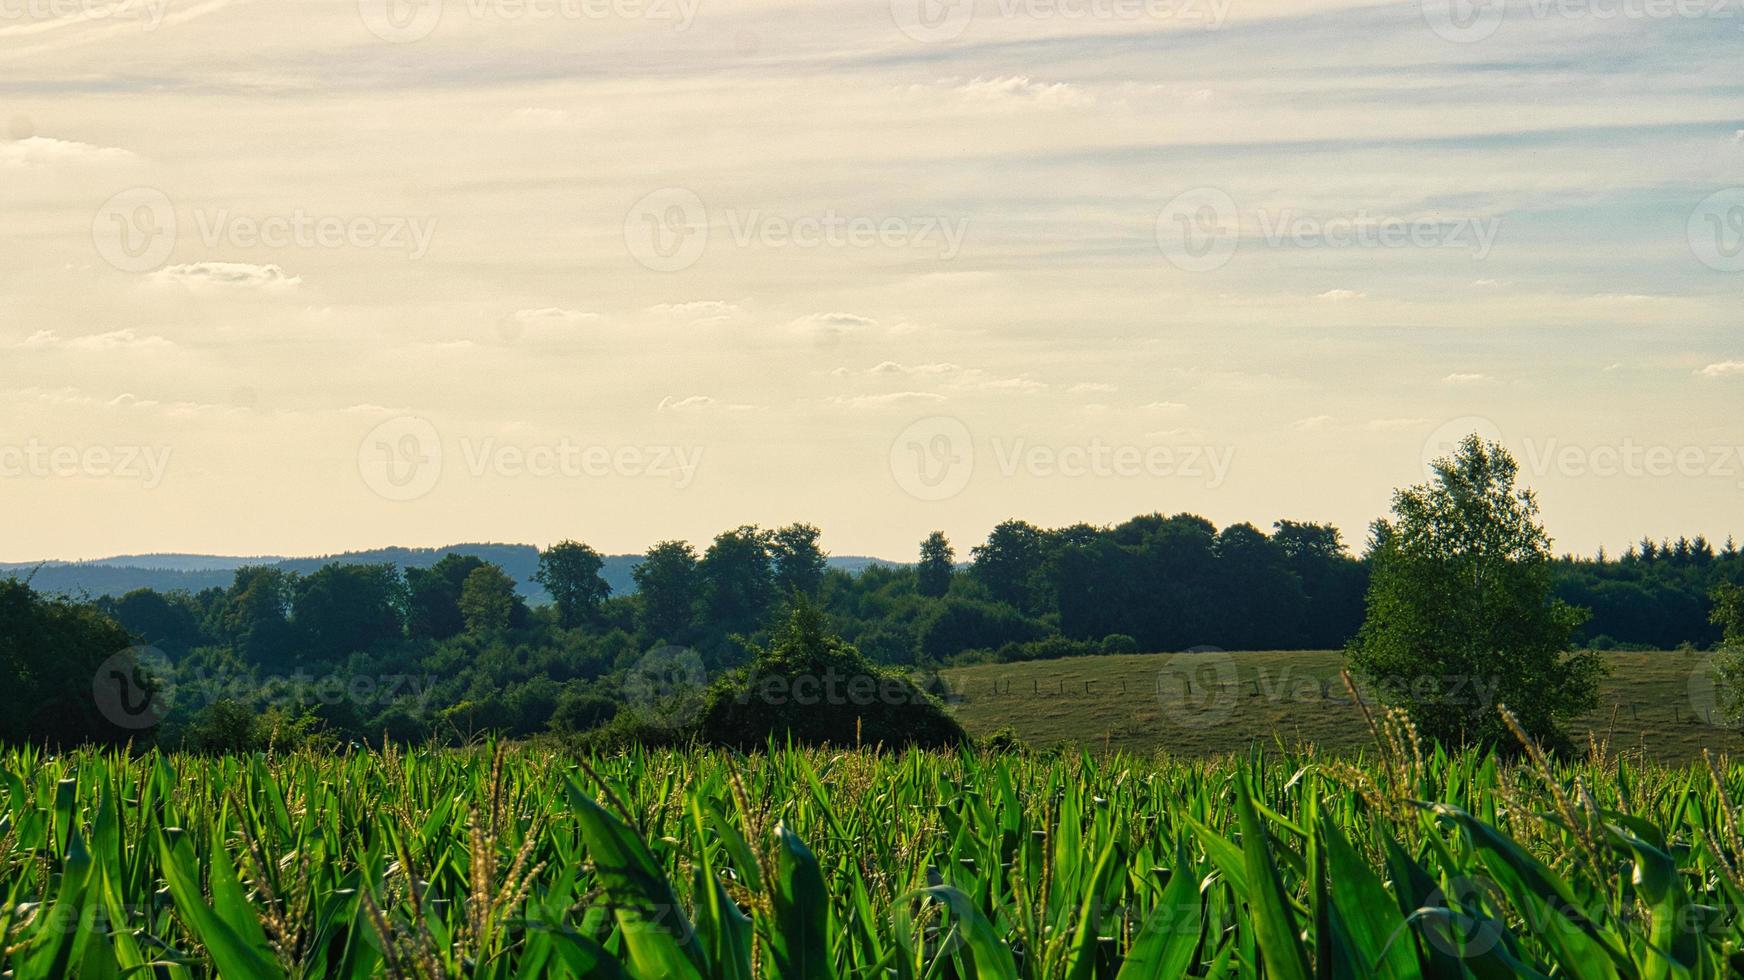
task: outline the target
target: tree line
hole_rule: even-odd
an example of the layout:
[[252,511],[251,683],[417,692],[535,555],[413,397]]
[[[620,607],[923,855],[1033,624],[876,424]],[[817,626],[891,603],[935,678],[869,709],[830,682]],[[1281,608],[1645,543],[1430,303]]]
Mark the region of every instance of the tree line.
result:
[[[153,738],[194,745],[300,738],[317,731],[362,742],[466,738],[485,729],[516,735],[587,732],[613,723],[623,704],[624,679],[653,649],[691,649],[708,677],[746,667],[802,603],[873,665],[926,677],[951,663],[1215,648],[1234,650],[1340,648],[1358,636],[1380,544],[1374,533],[1359,558],[1332,525],[1281,520],[1268,532],[1246,523],[1219,528],[1201,516],[1148,514],[1115,525],[1044,528],[1019,520],[1002,522],[964,556],[938,531],[921,541],[914,564],[848,572],[828,568],[816,526],[729,528],[703,548],[675,539],[652,545],[634,570],[635,592],[615,595],[600,573],[605,559],[587,544],[567,540],[541,551],[535,581],[553,601],[531,607],[523,597],[529,587],[482,557],[450,554],[429,568],[333,563],[305,575],[270,567],[240,568],[227,588],[162,592],[146,589],[84,603],[45,599],[17,580],[0,584],[0,652],[19,681],[0,694],[0,738],[18,738],[59,725],[104,732],[115,740]],[[1730,539],[1720,550],[1700,537],[1633,547],[1621,557],[1548,561],[1545,580],[1562,603],[1591,611],[1570,630],[1579,646],[1709,647],[1721,640],[1710,599],[1718,586],[1744,584],[1744,563]],[[105,727],[102,719],[56,707],[88,696],[97,666],[130,644],[150,646],[173,671],[173,699],[149,731]]]

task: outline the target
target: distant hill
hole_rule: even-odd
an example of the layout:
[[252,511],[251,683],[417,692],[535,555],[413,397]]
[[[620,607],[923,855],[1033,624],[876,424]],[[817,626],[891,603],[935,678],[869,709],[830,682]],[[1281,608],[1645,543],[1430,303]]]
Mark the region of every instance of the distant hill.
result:
[[[458,544],[441,548],[385,548],[314,557],[290,558],[279,556],[236,557],[188,554],[127,555],[77,562],[26,562],[0,563],[0,576],[31,577],[32,587],[40,592],[75,597],[118,596],[137,589],[200,591],[207,588],[229,586],[237,568],[253,565],[266,565],[305,575],[331,563],[372,564],[392,563],[404,568],[426,568],[450,553],[472,555],[499,565],[519,584],[522,595],[535,604],[549,602],[549,595],[532,577],[537,570],[538,550],[530,545],[502,544]],[[632,571],[642,559],[640,555],[605,555],[603,576],[616,596],[635,592]],[[861,556],[830,557],[829,566],[856,574],[873,565],[893,565],[897,563]]]

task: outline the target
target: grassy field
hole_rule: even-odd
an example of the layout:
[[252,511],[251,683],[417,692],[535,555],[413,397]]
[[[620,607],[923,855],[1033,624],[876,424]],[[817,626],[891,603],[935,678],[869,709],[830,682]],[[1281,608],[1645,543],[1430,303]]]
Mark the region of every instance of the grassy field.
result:
[[[1330,651],[1275,651],[1271,652],[1128,655],[982,665],[947,670],[944,675],[959,697],[955,712],[971,733],[982,737],[1007,726],[1035,747],[1073,741],[1088,747],[1108,746],[1138,753],[1162,749],[1187,755],[1244,750],[1253,741],[1307,744],[1339,752],[1373,744],[1365,724],[1339,677],[1343,654]],[[1610,674],[1601,684],[1601,708],[1572,725],[1571,734],[1582,741],[1590,729],[1602,738],[1609,732],[1616,750],[1642,748],[1650,758],[1679,762],[1696,758],[1703,747],[1734,753],[1744,749],[1744,734],[1717,725],[1707,653],[1606,653]]]

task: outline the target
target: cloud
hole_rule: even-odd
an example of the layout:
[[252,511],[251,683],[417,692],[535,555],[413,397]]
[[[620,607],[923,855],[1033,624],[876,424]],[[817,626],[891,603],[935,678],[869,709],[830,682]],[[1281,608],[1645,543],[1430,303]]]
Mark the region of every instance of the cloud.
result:
[[1326,424],[1332,421],[1332,417],[1328,415],[1318,415],[1310,417],[1299,419],[1291,423],[1292,428],[1302,431],[1309,431],[1324,428]]
[[1186,404],[1172,401],[1156,401],[1141,406],[1141,408],[1148,411],[1169,412],[1185,411],[1188,407]]
[[1478,288],[1501,288],[1512,284],[1509,281],[1491,278],[1478,279],[1473,281],[1472,286]]
[[200,262],[166,267],[153,274],[153,282],[165,285],[181,285],[193,288],[211,287],[247,289],[286,289],[295,287],[303,283],[301,277],[288,275],[282,267],[276,264],[260,265],[245,263],[217,262]]
[[874,328],[879,324],[877,320],[856,314],[843,312],[831,312],[827,313],[815,313],[793,320],[793,326],[809,330],[838,334]]
[[665,412],[743,411],[754,407],[746,404],[726,403],[709,396],[695,395],[681,398],[670,396],[663,397],[657,407],[657,411]]
[[962,369],[953,363],[942,362],[908,365],[886,360],[860,373],[846,368],[838,368],[832,373],[838,376],[847,376],[859,374],[870,376],[938,376],[959,373]]
[[1327,302],[1340,302],[1364,299],[1368,296],[1366,292],[1344,289],[1330,289],[1315,296],[1317,300]]
[[38,136],[10,141],[0,141],[0,167],[29,168],[52,168],[81,165],[130,163],[140,160],[137,155],[127,150]]
[[1701,376],[1711,378],[1716,378],[1740,375],[1744,375],[1744,361],[1725,361],[1709,364],[1695,373]]
[[951,86],[950,91],[960,98],[978,103],[1015,105],[1024,104],[1047,108],[1085,108],[1095,105],[1096,98],[1075,85],[1064,83],[1045,83],[1034,81],[1029,76],[1016,75],[987,78],[978,77],[967,82],[960,82],[956,79],[946,79],[941,83]]
[[693,325],[707,325],[725,322],[737,317],[742,311],[738,305],[724,300],[705,300],[676,303],[661,303],[647,308],[647,312],[660,316],[687,320]]
[[523,309],[510,314],[510,319],[525,325],[544,324],[574,324],[601,320],[600,314],[553,307],[535,309]]
[[1068,393],[1102,393],[1118,391],[1118,387],[1113,384],[1102,382],[1085,382],[1072,385],[1067,389]]
[[1732,140],[1733,144],[1744,144],[1744,129],[1740,129],[1734,133]]
[[37,331],[24,340],[12,345],[16,349],[36,350],[57,349],[84,351],[105,351],[119,349],[169,348],[175,346],[172,342],[160,336],[141,336],[134,328],[125,328],[120,330],[65,339],[58,336],[54,331],[46,330]]
[[1441,379],[1443,383],[1455,385],[1487,385],[1495,383],[1495,379],[1488,375],[1480,373],[1451,373]]
[[839,396],[830,399],[830,403],[838,406],[854,408],[872,408],[909,403],[938,403],[947,401],[946,396],[935,393],[912,391],[900,391],[891,393],[845,397]]

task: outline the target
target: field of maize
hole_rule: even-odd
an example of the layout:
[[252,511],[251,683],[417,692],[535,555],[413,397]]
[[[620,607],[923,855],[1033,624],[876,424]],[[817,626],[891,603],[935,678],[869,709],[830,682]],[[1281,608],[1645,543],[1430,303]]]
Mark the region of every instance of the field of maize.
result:
[[1374,749],[1358,760],[1276,754],[1193,762],[1138,757],[781,751],[742,757],[694,749],[584,759],[528,748],[211,758],[16,749],[0,755],[0,931],[6,977],[341,977],[925,978],[1374,977],[1722,977],[1744,970],[1744,854],[1734,802],[1744,797],[1744,770],[1719,760],[1673,769],[1595,750],[1581,762],[1444,753],[1415,743],[1408,728],[1381,719]]

